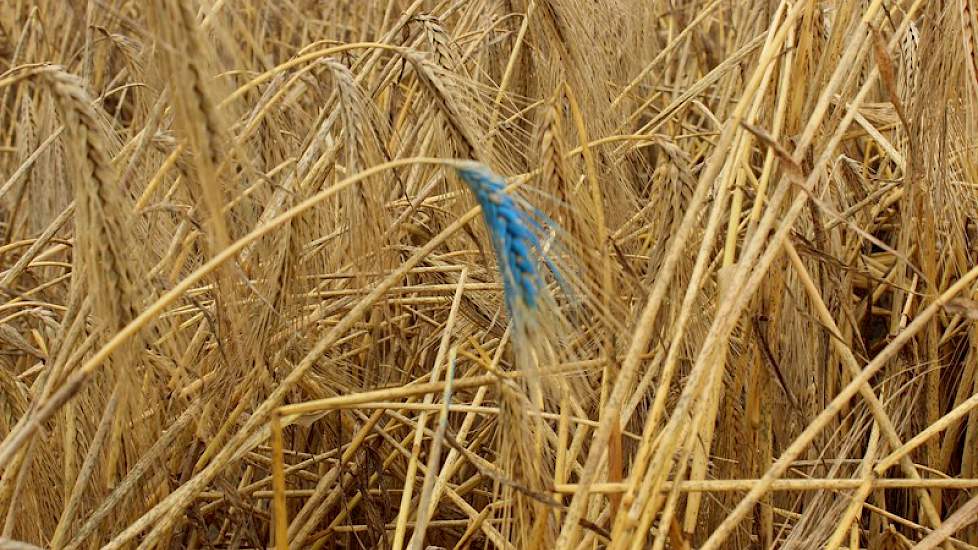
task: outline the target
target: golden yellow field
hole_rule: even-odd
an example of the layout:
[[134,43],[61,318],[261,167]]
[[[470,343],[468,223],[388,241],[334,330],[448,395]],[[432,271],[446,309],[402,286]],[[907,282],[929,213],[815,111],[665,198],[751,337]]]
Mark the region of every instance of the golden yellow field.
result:
[[703,549],[975,549],[978,539],[978,1],[949,0],[0,0],[0,550],[72,549]]

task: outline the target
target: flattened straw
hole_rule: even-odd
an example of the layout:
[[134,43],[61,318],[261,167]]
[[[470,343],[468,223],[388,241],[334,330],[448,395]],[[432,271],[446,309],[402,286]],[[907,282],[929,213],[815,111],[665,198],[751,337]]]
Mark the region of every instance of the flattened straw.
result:
[[944,522],[942,526],[936,529],[911,549],[914,550],[931,550],[943,544],[947,544],[950,537],[960,529],[973,523],[978,519],[978,495],[970,499],[949,517]]
[[0,550],[43,550],[41,547],[4,537],[0,537]]
[[[341,408],[349,408],[355,405],[376,401],[391,400],[411,396],[422,395],[444,391],[445,382],[434,382],[393,388],[368,391],[282,406],[278,409],[283,416],[285,423],[288,424],[295,421],[294,416]],[[523,373],[517,371],[465,377],[454,381],[453,386],[456,390],[474,388],[499,382],[500,376],[511,379],[523,377]],[[544,375],[556,375],[575,372],[601,364],[601,359],[566,363],[540,372]]]
[[[964,491],[969,491],[978,487],[978,479],[937,478],[916,480],[895,478],[875,478],[870,485],[873,490],[921,489],[936,488]],[[747,492],[762,479],[715,479],[698,481],[685,480],[677,483],[673,480],[668,480],[661,485],[660,491],[664,493],[676,490],[687,493]],[[847,491],[859,489],[866,483],[864,479],[803,478],[805,479],[778,479],[771,486],[771,491],[780,492],[834,491]],[[629,487],[627,482],[603,482],[592,484],[589,493],[608,495],[624,493]],[[564,483],[553,486],[556,492],[562,494],[573,494],[581,485],[574,483]]]

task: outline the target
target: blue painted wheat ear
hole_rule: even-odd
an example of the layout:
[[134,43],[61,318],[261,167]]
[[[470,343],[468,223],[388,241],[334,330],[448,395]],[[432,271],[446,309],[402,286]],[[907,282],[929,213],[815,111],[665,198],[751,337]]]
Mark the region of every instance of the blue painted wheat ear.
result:
[[490,233],[503,281],[507,308],[514,319],[519,317],[516,313],[521,306],[532,310],[536,308],[544,283],[537,267],[538,263],[534,256],[542,253],[540,242],[533,230],[539,225],[514,198],[506,192],[504,180],[485,166],[477,163],[463,163],[456,168],[458,174],[471,190],[482,209],[484,220]]

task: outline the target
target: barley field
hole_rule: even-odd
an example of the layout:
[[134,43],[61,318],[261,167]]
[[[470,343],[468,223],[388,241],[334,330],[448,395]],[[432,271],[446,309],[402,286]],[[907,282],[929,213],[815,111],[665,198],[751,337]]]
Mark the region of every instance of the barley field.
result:
[[561,549],[975,549],[978,535],[978,1],[966,0],[3,0],[0,4],[0,550],[179,549]]

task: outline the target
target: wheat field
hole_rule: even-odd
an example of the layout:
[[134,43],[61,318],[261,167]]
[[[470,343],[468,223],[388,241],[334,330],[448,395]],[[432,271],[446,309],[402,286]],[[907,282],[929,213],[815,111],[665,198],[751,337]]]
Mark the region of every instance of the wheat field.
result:
[[6,0],[0,3],[0,549],[614,549],[975,549],[978,538],[978,2],[960,0]]

